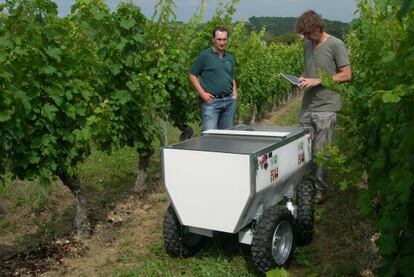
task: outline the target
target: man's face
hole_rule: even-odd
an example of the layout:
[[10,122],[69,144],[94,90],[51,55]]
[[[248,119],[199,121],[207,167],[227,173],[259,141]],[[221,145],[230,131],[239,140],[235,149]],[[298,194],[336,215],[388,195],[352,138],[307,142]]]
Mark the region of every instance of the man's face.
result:
[[225,48],[227,43],[227,36],[228,36],[227,32],[225,32],[217,30],[213,39],[213,45],[215,49],[220,51],[224,51]]
[[307,39],[311,41],[316,43],[320,42],[323,33],[320,31],[314,31],[316,32],[308,33],[304,33],[303,36]]

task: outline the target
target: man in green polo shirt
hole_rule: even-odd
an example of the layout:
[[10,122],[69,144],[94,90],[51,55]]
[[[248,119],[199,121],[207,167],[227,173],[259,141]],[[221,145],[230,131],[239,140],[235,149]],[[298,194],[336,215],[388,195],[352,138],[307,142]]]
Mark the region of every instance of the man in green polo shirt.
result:
[[[324,31],[324,23],[321,17],[314,11],[310,10],[302,14],[298,19],[296,25],[296,31],[305,37],[304,46],[304,70],[302,75],[299,79],[301,88],[305,89],[300,116],[300,122],[302,126],[312,127],[314,131],[313,147],[316,152],[321,150],[327,145],[331,144],[335,125],[336,125],[336,114],[341,108],[339,94],[322,86],[321,81],[318,75],[321,72],[330,75],[335,82],[343,82],[350,81],[352,77],[349,57],[344,43],[339,39],[329,34]],[[314,183],[317,190],[315,198],[317,203],[325,200],[328,187],[326,175],[322,167],[316,166],[313,176],[315,181]]]
[[212,37],[213,47],[203,50],[193,63],[189,70],[189,78],[192,84],[197,91],[201,99],[202,131],[213,129],[224,129],[232,127],[234,112],[235,114],[237,95],[237,88],[235,78],[235,62],[233,56],[225,50],[227,44],[228,34],[228,30],[223,27],[216,27],[212,33]]

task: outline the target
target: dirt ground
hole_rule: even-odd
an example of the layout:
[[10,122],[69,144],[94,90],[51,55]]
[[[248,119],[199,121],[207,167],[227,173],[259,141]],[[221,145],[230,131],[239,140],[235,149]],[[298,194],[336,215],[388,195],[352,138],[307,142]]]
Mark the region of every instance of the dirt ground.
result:
[[[122,251],[123,244],[127,241],[138,255],[149,254],[148,244],[162,240],[161,232],[164,212],[168,205],[167,196],[159,186],[157,190],[144,199],[135,195],[125,198],[107,213],[106,220],[98,223],[95,227],[92,237],[81,242],[73,240],[69,235],[65,237],[56,239],[40,247],[24,249],[22,245],[10,252],[12,245],[1,249],[0,256],[2,262],[0,276],[110,276],[111,272],[107,265]],[[292,264],[290,271],[295,276],[308,276],[309,268],[306,264],[316,265],[316,270],[322,276],[329,276],[335,268],[360,268],[358,272],[347,272],[343,270],[339,276],[373,276],[373,272],[378,262],[374,241],[375,237],[375,232],[358,211],[350,205],[349,196],[355,196],[349,193],[347,198],[332,190],[328,201],[317,207],[315,236],[311,244],[301,248],[299,255],[307,257],[308,261],[303,261],[298,265]],[[64,198],[71,195],[60,195]],[[357,266],[351,264],[357,262]]]
[[[92,237],[81,242],[74,240],[72,234],[73,198],[63,186],[49,194],[50,202],[46,208],[31,214],[27,211],[19,211],[17,215],[23,219],[10,233],[0,234],[0,276],[107,276],[112,274],[111,268],[107,266],[122,250],[126,244],[134,249],[136,255],[144,255],[148,253],[148,244],[162,240],[162,228],[163,216],[168,204],[168,198],[161,184],[160,175],[150,179],[153,189],[144,197],[134,194],[124,194],[105,209],[91,208],[94,225]],[[294,276],[307,276],[311,272],[318,272],[320,276],[332,276],[338,267],[341,271],[336,276],[374,276],[374,271],[379,261],[375,244],[376,233],[367,221],[353,205],[357,194],[352,191],[344,193],[332,188],[327,202],[317,207],[314,239],[310,245],[300,248],[297,262],[293,264],[289,270]],[[36,218],[46,221],[41,232],[25,226],[25,220]],[[279,115],[284,113],[285,108],[273,113],[262,124],[270,124],[276,121]],[[8,209],[12,210],[5,202],[0,204],[0,216],[6,217]],[[51,230],[60,230],[48,233],[48,224],[55,225]],[[16,233],[24,234],[16,241]],[[48,239],[38,240],[33,238],[45,237]],[[353,268],[349,272],[346,268]]]
[[108,262],[114,259],[125,241],[131,242],[136,252],[145,255],[149,251],[147,245],[151,242],[160,240],[161,236],[158,230],[161,230],[163,214],[168,205],[165,194],[159,192],[151,194],[147,199],[142,199],[137,196],[132,196],[117,205],[113,210],[108,213],[107,222],[97,225],[91,238],[82,242],[82,252],[69,255],[63,259],[62,266],[55,267],[52,271],[44,273],[42,276],[96,276],[99,271],[99,276],[109,276],[111,272],[102,272],[102,270]]
[[[106,218],[102,218],[94,227],[91,238],[81,241],[76,241],[71,234],[72,224],[71,220],[59,223],[60,234],[56,234],[56,238],[43,241],[32,241],[28,238],[38,238],[39,234],[35,231],[31,232],[22,219],[17,231],[25,235],[25,240],[16,240],[15,233],[0,234],[0,276],[31,276],[35,275],[48,276],[95,276],[101,267],[110,260],[114,258],[121,244],[126,241],[133,242],[135,250],[144,254],[148,251],[147,246],[149,242],[159,240],[161,234],[156,231],[161,229],[163,214],[168,204],[166,193],[153,191],[149,196],[143,198],[134,194],[125,198],[114,206],[113,209],[107,211]],[[58,189],[59,193],[54,196],[60,199],[59,203],[71,209],[69,203],[74,201],[70,193],[63,186]],[[39,215],[42,219],[47,221],[47,217]],[[105,276],[104,272],[100,272],[100,276]],[[26,221],[27,225],[34,226]],[[67,226],[66,230],[60,227]]]

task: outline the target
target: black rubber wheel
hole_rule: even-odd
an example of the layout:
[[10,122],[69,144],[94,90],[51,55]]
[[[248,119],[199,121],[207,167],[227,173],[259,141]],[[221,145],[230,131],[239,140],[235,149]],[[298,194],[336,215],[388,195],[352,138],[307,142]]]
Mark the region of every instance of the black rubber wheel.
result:
[[304,182],[297,186],[296,191],[297,219],[296,217],[296,239],[297,243],[301,245],[305,245],[309,244],[312,240],[314,231],[314,202],[315,188],[311,181],[305,180]]
[[288,266],[293,254],[295,245],[294,224],[294,219],[290,211],[285,206],[279,205],[275,205],[268,208],[259,219],[254,229],[253,237],[251,247],[252,260],[260,272],[266,272],[277,267],[286,267]]
[[163,230],[164,243],[166,251],[171,255],[177,257],[189,257],[195,254],[199,249],[203,241],[204,237],[200,235],[188,232],[186,227],[182,226],[178,219],[172,206],[170,205],[166,211],[164,219]]

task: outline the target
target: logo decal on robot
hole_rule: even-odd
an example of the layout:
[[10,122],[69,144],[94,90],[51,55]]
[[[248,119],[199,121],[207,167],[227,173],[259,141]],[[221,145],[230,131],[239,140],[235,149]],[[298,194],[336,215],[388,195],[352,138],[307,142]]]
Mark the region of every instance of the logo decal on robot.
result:
[[305,142],[300,142],[298,145],[298,165],[302,165],[305,161],[304,143]]

